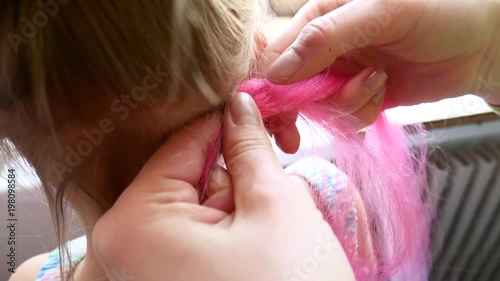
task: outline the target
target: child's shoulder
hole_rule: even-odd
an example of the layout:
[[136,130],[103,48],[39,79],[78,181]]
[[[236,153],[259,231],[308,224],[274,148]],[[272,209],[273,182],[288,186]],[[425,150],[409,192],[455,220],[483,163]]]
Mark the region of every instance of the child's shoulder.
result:
[[36,280],[36,276],[40,271],[42,266],[45,262],[51,252],[47,252],[30,258],[21,264],[17,269],[14,274],[13,273],[8,281],[32,281]]
[[[22,264],[11,277],[8,281],[37,281],[60,280],[60,266],[59,247],[49,252],[38,255],[29,259]],[[86,253],[86,236],[81,236],[67,242],[68,249],[70,252],[70,263],[74,266],[80,261],[82,260]],[[64,264],[63,272],[68,269],[68,264]]]

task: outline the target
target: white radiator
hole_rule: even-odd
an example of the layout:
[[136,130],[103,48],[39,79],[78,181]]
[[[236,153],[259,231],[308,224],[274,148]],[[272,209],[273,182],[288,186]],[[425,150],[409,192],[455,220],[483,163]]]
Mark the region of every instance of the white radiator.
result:
[[500,166],[500,121],[493,121],[488,123],[464,126],[432,132],[434,136],[439,136],[436,142],[438,148],[433,155],[429,170],[430,174],[430,201],[435,213],[431,244],[432,262],[430,281],[496,281],[500,280]]
[[[429,168],[429,177],[430,191],[429,202],[434,214],[434,219],[431,236],[431,281],[500,281],[500,120],[476,124],[450,127],[443,129],[431,130],[429,134],[433,143],[431,147],[432,152]],[[327,147],[320,144],[313,144],[312,137],[306,133],[302,135],[306,144],[296,155],[278,154],[282,164],[286,166],[305,156],[318,153],[326,158],[332,158],[331,150]]]

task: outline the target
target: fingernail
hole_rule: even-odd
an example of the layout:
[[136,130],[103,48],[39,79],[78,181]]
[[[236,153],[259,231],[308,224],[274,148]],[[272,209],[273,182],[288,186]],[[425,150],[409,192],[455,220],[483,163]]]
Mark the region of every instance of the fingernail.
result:
[[376,103],[374,104],[378,104],[382,101],[385,94],[385,89],[384,89],[381,91],[373,97],[372,102]]
[[383,70],[379,69],[377,69],[369,76],[365,82],[364,86],[364,90],[365,94],[370,96],[374,93],[378,92],[380,88],[381,87],[382,87],[387,79],[387,75]]
[[300,56],[292,49],[290,49],[283,54],[272,64],[268,70],[268,79],[272,81],[286,81],[292,75],[302,66],[303,62]]
[[261,118],[260,113],[253,99],[249,94],[245,93],[236,93],[231,99],[229,103],[229,111],[232,120],[234,124],[239,125],[245,125],[262,126],[262,122]]

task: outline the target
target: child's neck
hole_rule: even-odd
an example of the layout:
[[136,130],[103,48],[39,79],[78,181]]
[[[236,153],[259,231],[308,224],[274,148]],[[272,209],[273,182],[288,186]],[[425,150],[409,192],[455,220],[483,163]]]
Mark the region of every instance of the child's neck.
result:
[[[173,127],[170,123],[161,123],[155,122],[156,130],[150,129],[146,132],[138,130],[134,133],[116,130],[113,134],[109,134],[100,145],[96,146],[91,154],[85,158],[86,162],[81,164],[75,172],[75,179],[79,179],[78,187],[70,183],[65,192],[65,198],[70,204],[78,215],[84,228],[87,239],[87,252],[83,260],[77,265],[74,275],[74,281],[103,281],[107,280],[105,273],[99,262],[93,248],[92,236],[95,224],[113,204],[120,190],[125,190],[139,172],[145,162],[158,148],[164,142],[167,135],[162,132],[170,132]],[[171,118],[157,118],[163,115],[154,115],[153,120],[171,120]],[[81,140],[71,140],[73,144]],[[122,269],[118,268],[116,272],[121,273]],[[132,120],[128,124],[135,124]],[[145,130],[148,128],[140,127]]]
[[[115,190],[125,189],[135,176],[143,165],[144,159],[148,159],[151,154],[157,149],[158,145],[154,143],[151,145],[142,145],[140,149],[133,150],[123,145],[128,153],[115,153],[117,148],[102,145],[102,149],[107,152],[96,153],[99,157],[95,159],[88,159],[90,164],[81,166],[77,177],[86,181],[80,181],[78,187],[70,183],[65,197],[77,214],[84,229],[87,240],[87,251],[85,257],[76,267],[73,281],[104,281],[109,280],[106,275],[95,253],[93,246],[93,234],[94,226],[107,210],[102,208],[110,208],[103,205],[112,204],[109,200],[109,194],[110,190]],[[116,272],[121,273],[121,269],[116,269]],[[107,163],[115,163],[111,166]],[[100,204],[95,201],[100,200]]]
[[87,243],[87,247],[85,255],[81,262],[78,263],[72,275],[73,277],[72,281],[105,281],[109,280],[96,255],[93,246],[93,233],[94,227],[102,215],[98,210],[96,203],[86,196],[78,196],[78,204],[71,204],[73,208],[78,215],[84,229]]

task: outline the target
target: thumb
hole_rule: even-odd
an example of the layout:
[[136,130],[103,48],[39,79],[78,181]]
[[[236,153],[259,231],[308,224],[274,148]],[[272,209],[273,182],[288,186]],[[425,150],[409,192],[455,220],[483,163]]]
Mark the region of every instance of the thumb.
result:
[[279,184],[286,176],[282,167],[277,158],[265,129],[260,113],[254,101],[250,95],[245,93],[239,93],[234,95],[229,102],[224,121],[223,138],[223,153],[227,170],[230,175],[232,184],[234,190],[235,206],[237,210],[250,211],[261,209],[262,205],[274,200],[272,194],[283,184]]

